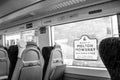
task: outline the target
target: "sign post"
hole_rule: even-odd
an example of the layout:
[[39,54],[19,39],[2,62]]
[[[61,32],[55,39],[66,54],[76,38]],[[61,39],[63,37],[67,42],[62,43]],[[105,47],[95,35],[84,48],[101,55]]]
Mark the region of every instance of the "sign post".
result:
[[97,60],[98,59],[98,55],[97,44],[97,39],[91,39],[87,36],[82,36],[80,40],[75,40],[74,43],[74,58],[76,59],[89,60]]

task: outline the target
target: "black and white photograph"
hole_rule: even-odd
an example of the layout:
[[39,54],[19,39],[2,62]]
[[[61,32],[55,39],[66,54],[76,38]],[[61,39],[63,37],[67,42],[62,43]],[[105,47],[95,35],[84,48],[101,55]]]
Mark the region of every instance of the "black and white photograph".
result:
[[120,0],[0,0],[0,80],[120,80],[120,22]]

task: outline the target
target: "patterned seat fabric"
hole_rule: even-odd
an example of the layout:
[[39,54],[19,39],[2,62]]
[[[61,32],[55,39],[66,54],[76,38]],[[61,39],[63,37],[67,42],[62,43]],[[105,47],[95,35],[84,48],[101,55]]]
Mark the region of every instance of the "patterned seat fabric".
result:
[[42,72],[44,63],[43,58],[40,52],[36,46],[35,45],[31,46],[32,44],[31,45],[27,45],[26,49],[22,52],[21,58],[18,59],[15,70],[13,75],[12,80],[42,80]]
[[103,62],[105,65],[111,77],[111,80],[116,80],[120,79],[120,74],[119,76],[120,72],[120,39],[116,37],[111,37],[109,38],[103,39],[100,44],[99,47],[99,51],[101,58],[103,61]]
[[44,71],[43,74],[44,72],[43,79],[44,80],[59,80],[63,78],[64,71],[65,69],[65,65],[63,63],[63,58],[61,49],[58,47],[45,47],[42,49],[42,53],[45,60],[44,70],[42,71]]
[[11,45],[8,50],[8,53],[10,61],[9,73],[8,80],[11,80],[14,70],[16,65],[18,53],[18,46],[16,45]]
[[7,51],[5,50],[3,46],[0,46],[0,77],[4,76],[8,76],[9,72],[9,62],[10,64]]

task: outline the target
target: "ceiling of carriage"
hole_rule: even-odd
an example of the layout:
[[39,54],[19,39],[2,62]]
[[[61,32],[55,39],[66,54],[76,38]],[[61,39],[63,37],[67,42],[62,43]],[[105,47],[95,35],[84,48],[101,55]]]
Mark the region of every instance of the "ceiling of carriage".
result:
[[3,17],[9,15],[9,14],[19,10],[30,5],[40,1],[42,0],[0,0],[0,17]]
[[36,16],[38,17],[39,14],[39,17],[47,16],[50,15],[64,11],[65,11],[78,8],[83,7],[85,7],[89,5],[92,5],[108,1],[112,1],[110,0],[0,0],[0,29],[8,28],[4,26],[8,26],[8,23],[10,26],[10,24],[15,22],[21,20],[29,18],[34,18]]

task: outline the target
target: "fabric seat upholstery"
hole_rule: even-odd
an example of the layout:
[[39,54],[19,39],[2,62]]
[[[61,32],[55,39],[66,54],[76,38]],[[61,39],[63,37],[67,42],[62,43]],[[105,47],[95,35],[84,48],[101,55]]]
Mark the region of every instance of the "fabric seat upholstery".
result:
[[16,45],[11,45],[8,50],[8,53],[10,61],[9,73],[8,80],[12,80],[11,79],[12,76],[16,65],[18,53],[18,46]]
[[43,66],[44,64],[42,56],[40,52],[37,48],[37,46],[32,45],[34,46],[28,45],[27,44],[27,48],[22,52],[21,58],[19,58],[17,64],[13,75],[12,80],[42,80],[42,71],[43,73],[42,69],[43,71]]
[[120,38],[115,37],[111,37],[109,38],[103,39],[100,44],[99,47],[99,51],[101,58],[107,69],[111,77],[111,80],[116,80],[120,79],[120,74],[119,76],[120,72]]
[[63,78],[64,71],[65,69],[65,65],[63,63],[63,58],[61,49],[58,47],[45,47],[42,49],[42,53],[43,55],[45,60],[44,73],[43,80],[61,80],[59,79]]
[[51,51],[52,51],[54,47],[48,47],[50,46],[46,47],[43,47],[42,52],[43,57],[45,61],[45,63],[43,69],[43,80],[44,80],[45,75],[47,67],[49,62]]
[[0,46],[0,77],[7,76],[8,78],[9,70],[9,62],[10,64],[7,51],[5,50],[3,46]]

